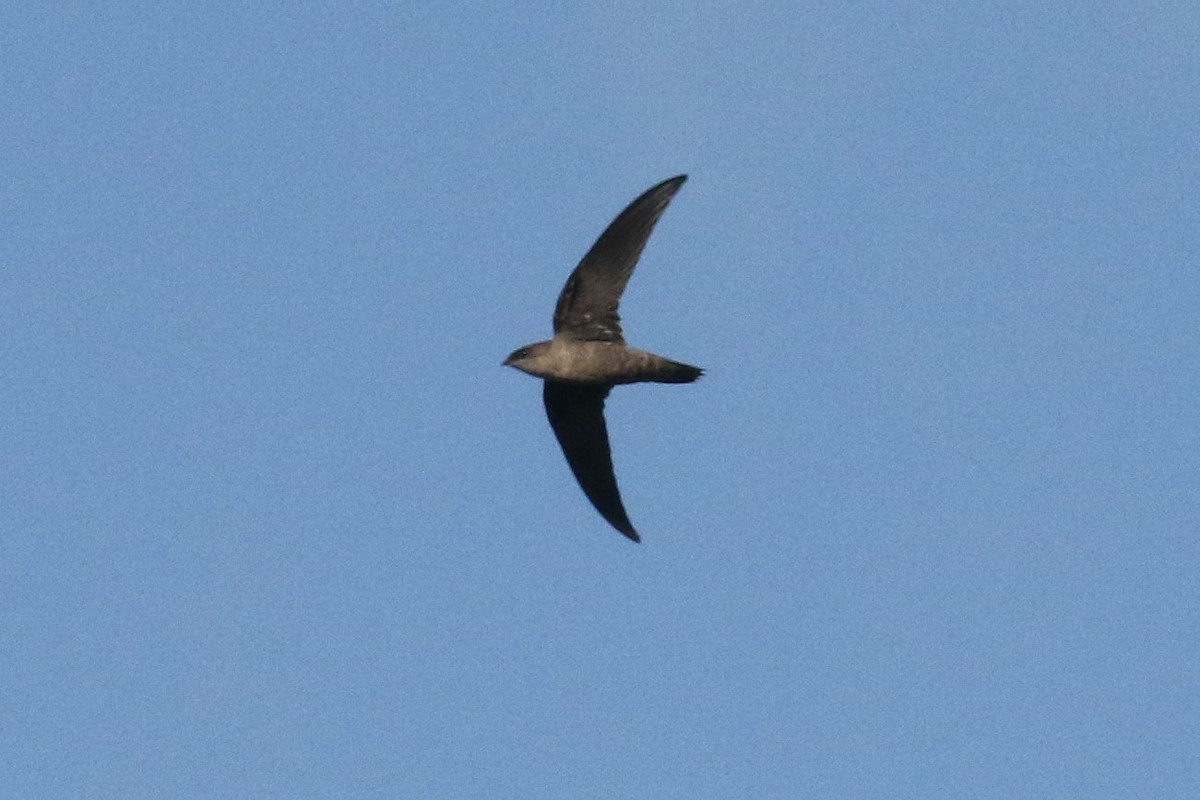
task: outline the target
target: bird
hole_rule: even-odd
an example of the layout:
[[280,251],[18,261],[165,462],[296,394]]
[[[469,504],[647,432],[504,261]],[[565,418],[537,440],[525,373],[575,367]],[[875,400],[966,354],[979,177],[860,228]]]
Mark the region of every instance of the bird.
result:
[[680,174],[655,185],[633,200],[606,228],[569,276],[558,298],[553,315],[553,338],[521,347],[511,353],[502,363],[543,380],[543,401],[548,420],[573,473],[588,500],[609,524],[633,542],[642,541],[624,507],[614,473],[604,411],[606,397],[614,386],[642,382],[693,383],[705,370],[626,345],[618,311],[620,298],[656,223],[688,176]]

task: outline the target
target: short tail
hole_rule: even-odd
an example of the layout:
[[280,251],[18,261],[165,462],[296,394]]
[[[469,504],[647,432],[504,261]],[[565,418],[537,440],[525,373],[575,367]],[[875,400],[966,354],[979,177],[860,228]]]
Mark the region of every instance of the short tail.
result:
[[682,363],[661,358],[661,363],[656,366],[655,375],[650,379],[655,382],[666,383],[689,383],[698,379],[704,373],[703,369]]

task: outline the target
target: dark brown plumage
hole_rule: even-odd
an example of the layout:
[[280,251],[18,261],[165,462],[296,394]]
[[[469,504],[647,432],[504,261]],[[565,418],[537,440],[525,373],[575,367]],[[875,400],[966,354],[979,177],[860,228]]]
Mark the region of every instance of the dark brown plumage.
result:
[[557,301],[553,319],[554,339],[518,348],[503,363],[545,380],[543,398],[547,416],[575,477],[594,507],[613,527],[635,542],[641,540],[625,512],[615,478],[603,410],[606,397],[614,385],[639,382],[688,383],[702,375],[701,369],[626,346],[618,312],[619,300],[652,230],[686,177],[682,174],[661,183],[639,196],[608,226],[569,277]]

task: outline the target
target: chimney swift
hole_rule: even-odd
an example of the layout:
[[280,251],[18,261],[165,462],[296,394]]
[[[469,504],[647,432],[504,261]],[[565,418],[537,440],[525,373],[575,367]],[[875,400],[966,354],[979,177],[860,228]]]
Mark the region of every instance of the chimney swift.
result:
[[687,383],[697,380],[704,370],[625,345],[617,309],[619,301],[652,229],[687,176],[682,174],[656,185],[634,200],[606,229],[570,275],[557,300],[553,318],[553,339],[518,348],[503,363],[544,380],[543,397],[547,417],[578,483],[599,513],[616,529],[635,542],[641,542],[624,509],[615,478],[603,410],[605,399],[614,385],[640,382]]

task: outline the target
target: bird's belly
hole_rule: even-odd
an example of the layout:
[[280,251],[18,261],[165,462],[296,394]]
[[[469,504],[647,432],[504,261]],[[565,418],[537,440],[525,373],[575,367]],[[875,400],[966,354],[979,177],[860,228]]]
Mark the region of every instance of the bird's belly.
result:
[[619,344],[603,342],[571,342],[564,344],[557,360],[556,378],[576,382],[606,384],[630,383],[642,380],[650,354],[629,348]]

